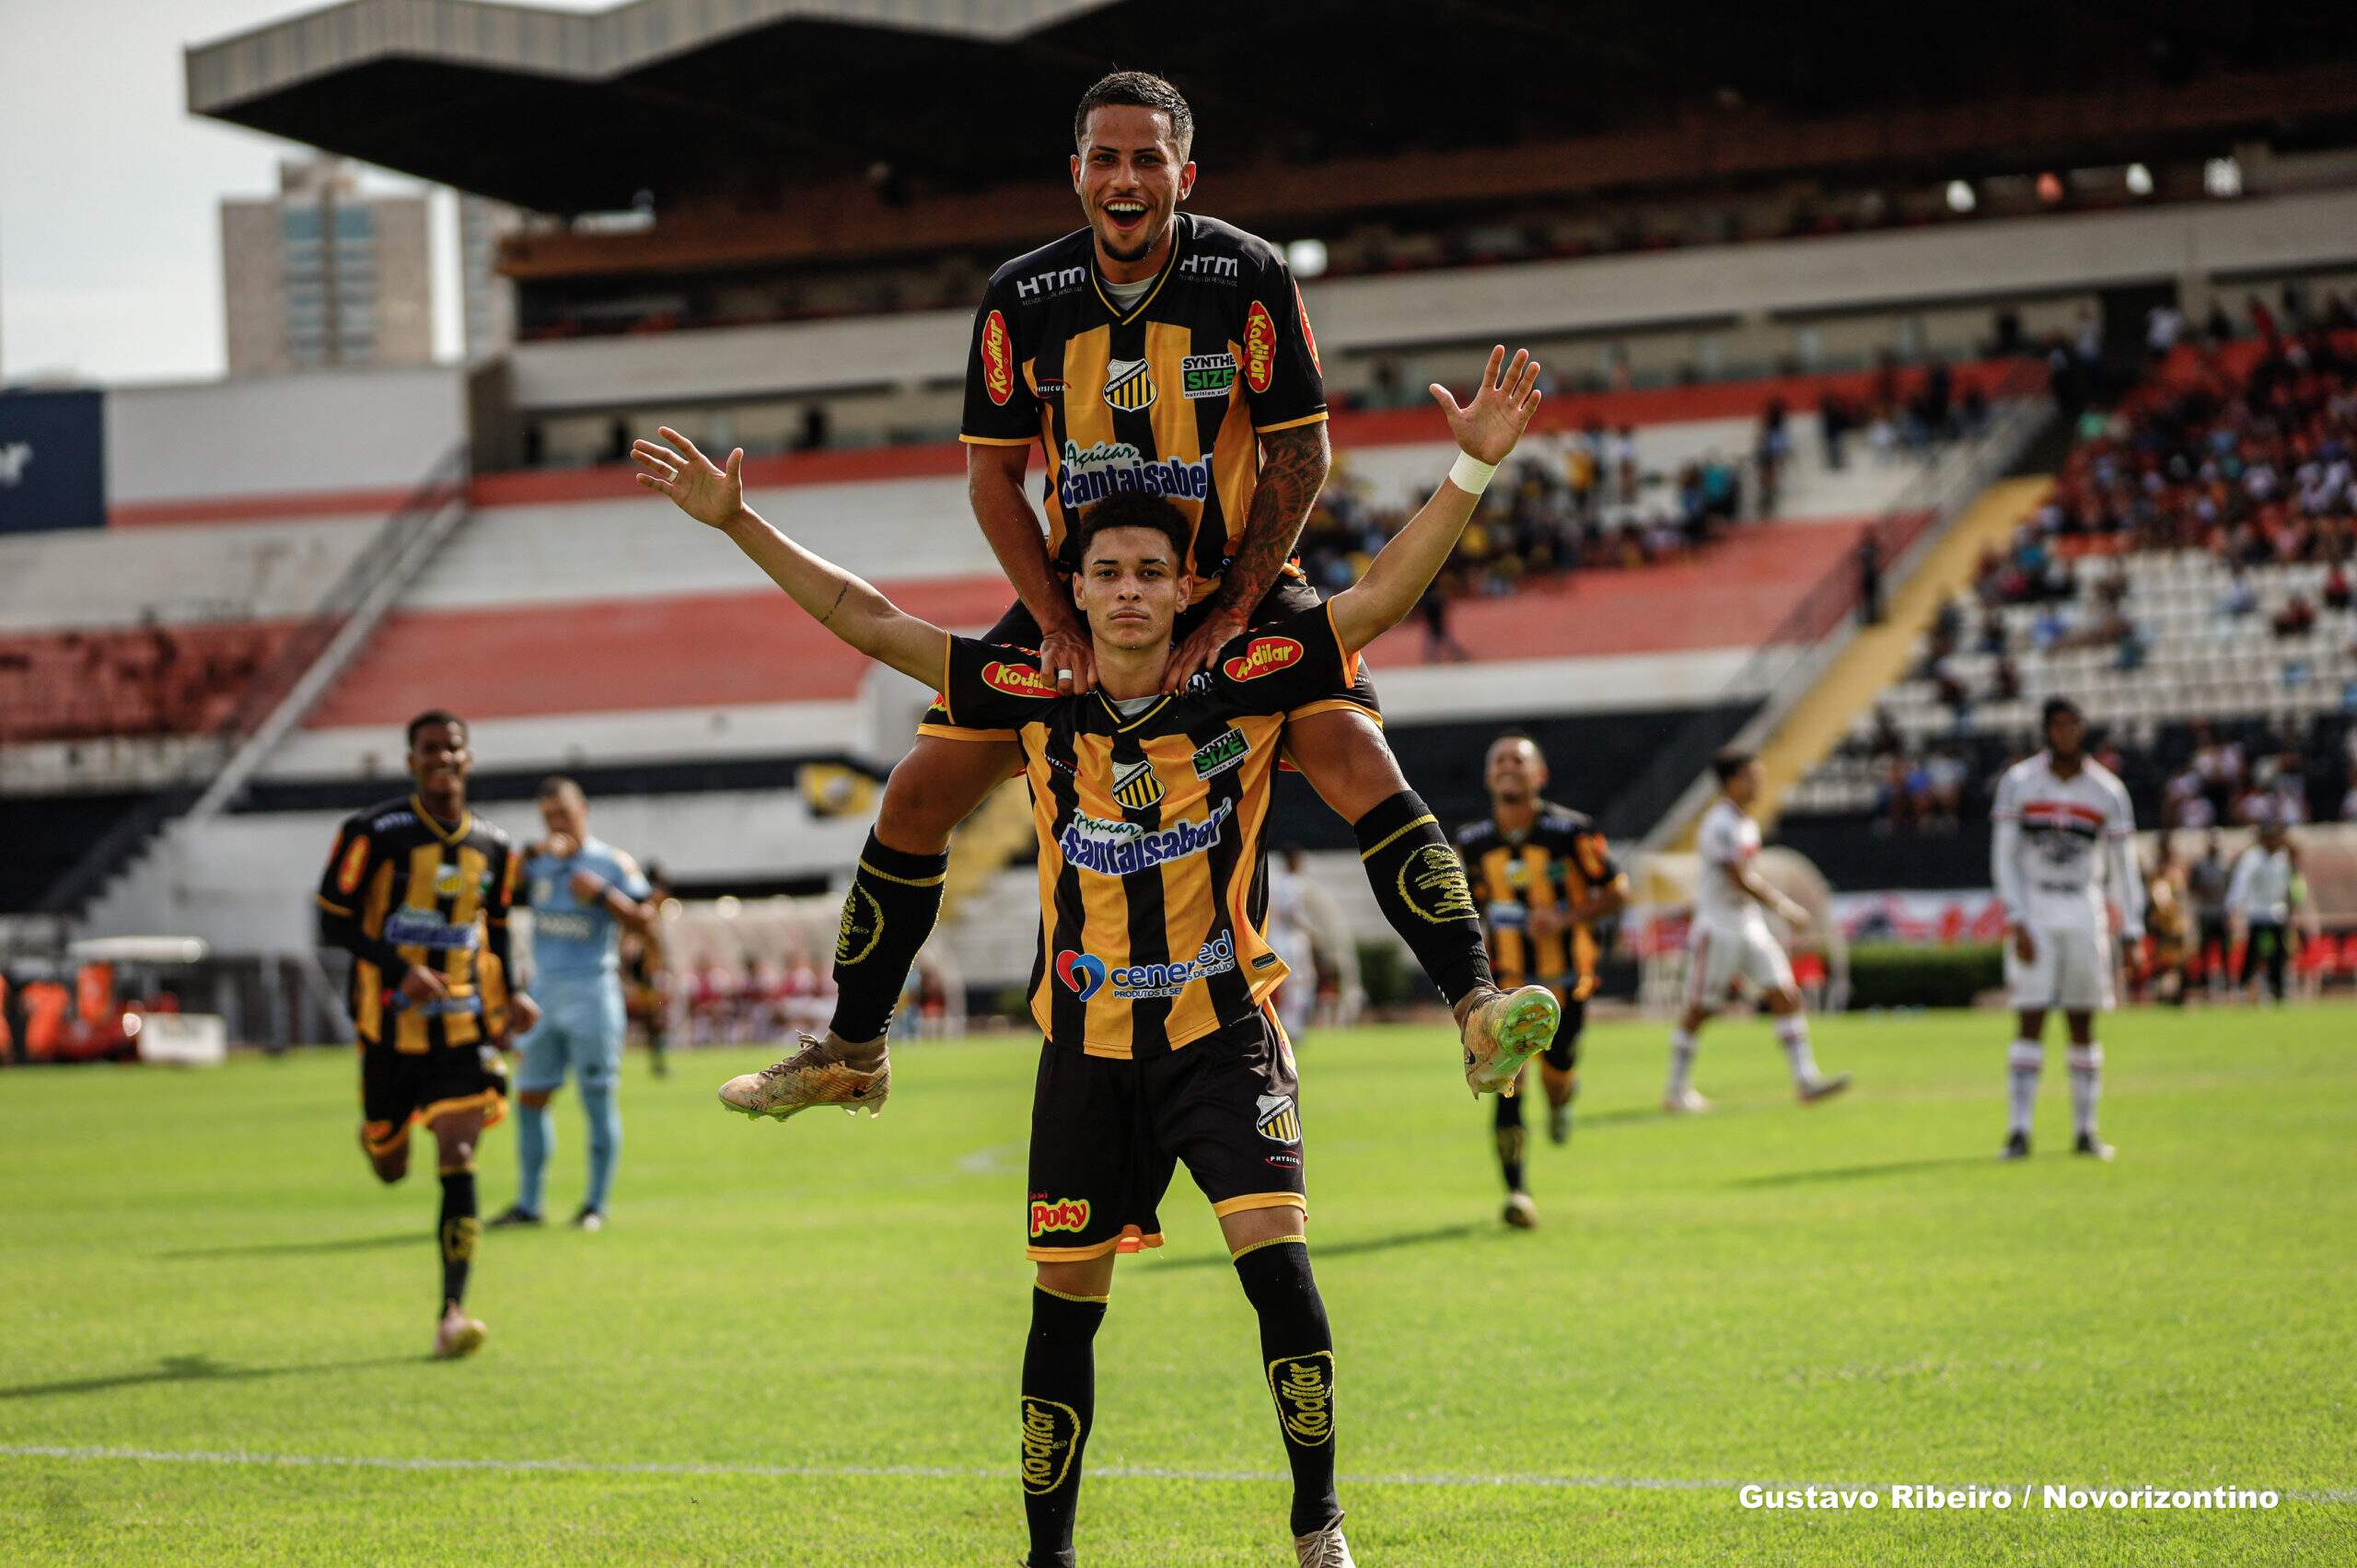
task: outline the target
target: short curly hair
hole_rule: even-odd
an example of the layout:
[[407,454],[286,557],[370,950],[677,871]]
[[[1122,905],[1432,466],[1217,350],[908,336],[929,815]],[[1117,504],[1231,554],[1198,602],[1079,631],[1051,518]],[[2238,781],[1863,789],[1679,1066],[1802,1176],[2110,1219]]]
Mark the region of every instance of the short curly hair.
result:
[[1121,492],[1086,507],[1070,539],[1070,561],[1074,571],[1085,569],[1088,552],[1099,534],[1112,528],[1144,528],[1161,533],[1172,545],[1174,568],[1181,573],[1191,570],[1190,545],[1194,530],[1181,509],[1166,498],[1141,492]]
[[1074,128],[1075,149],[1086,146],[1087,139],[1087,119],[1093,109],[1109,106],[1134,106],[1159,111],[1169,117],[1172,139],[1182,165],[1190,159],[1194,128],[1192,112],[1186,99],[1175,86],[1164,77],[1142,71],[1126,70],[1111,72],[1098,79],[1082,95],[1074,114]]

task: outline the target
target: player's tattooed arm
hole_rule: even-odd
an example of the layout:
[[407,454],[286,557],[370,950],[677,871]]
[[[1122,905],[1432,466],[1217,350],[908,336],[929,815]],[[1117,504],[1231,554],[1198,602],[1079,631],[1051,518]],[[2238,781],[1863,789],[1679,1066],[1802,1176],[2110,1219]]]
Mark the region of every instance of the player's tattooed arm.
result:
[[907,614],[870,584],[787,538],[744,503],[742,482],[743,449],[733,450],[724,465],[715,465],[676,429],[662,427],[663,442],[638,440],[633,447],[639,485],[664,494],[691,517],[725,534],[825,630],[859,652],[930,686],[939,681],[947,654],[947,633],[922,619]]
[[1250,613],[1273,585],[1294,549],[1331,463],[1327,425],[1322,421],[1262,436],[1262,462],[1236,556],[1226,568],[1202,622],[1178,646],[1166,668],[1165,690],[1176,691],[1198,671],[1211,668],[1220,646],[1244,630]]

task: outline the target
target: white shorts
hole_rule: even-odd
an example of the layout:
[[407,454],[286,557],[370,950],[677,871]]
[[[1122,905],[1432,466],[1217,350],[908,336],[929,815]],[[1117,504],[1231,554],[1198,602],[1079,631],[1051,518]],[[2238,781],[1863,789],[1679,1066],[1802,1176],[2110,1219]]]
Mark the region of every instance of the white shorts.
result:
[[1794,987],[1791,967],[1782,947],[1765,929],[1757,926],[1728,931],[1697,923],[1689,936],[1688,1004],[1713,1009],[1730,998],[1737,981],[1747,984],[1757,993]]
[[2003,966],[2012,1007],[2016,1010],[2058,1009],[2072,1013],[2112,1010],[2115,1005],[2113,944],[2108,935],[2081,928],[2030,927],[2035,957],[2027,965],[2020,962],[2011,935],[2004,941]]

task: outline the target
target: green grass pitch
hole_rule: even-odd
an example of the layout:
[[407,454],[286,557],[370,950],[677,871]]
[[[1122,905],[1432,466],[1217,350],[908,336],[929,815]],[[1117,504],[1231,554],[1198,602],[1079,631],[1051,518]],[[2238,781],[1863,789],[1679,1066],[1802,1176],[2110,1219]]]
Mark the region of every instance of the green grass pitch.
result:
[[[1567,1152],[1533,1138],[1540,1230],[1504,1230],[1485,1118],[1457,1082],[1454,1042],[1429,1028],[1314,1036],[1301,1050],[1317,1265],[1339,1339],[1341,1492],[1364,1564],[2344,1562],[2357,1560],[2356,1011],[2121,1015],[2107,1023],[2106,1132],[2123,1152],[2112,1167],[2070,1157],[2062,1051],[2051,1046],[2034,1161],[2002,1167],[2003,1018],[1949,1015],[1820,1020],[1819,1058],[1860,1079],[1845,1100],[1798,1109],[1764,1023],[1723,1021],[1704,1038],[1698,1082],[1721,1109],[1690,1121],[1657,1115],[1662,1032],[1630,1024],[1591,1030],[1580,1128]],[[1021,1155],[1035,1043],[905,1046],[887,1116],[749,1124],[723,1114],[711,1089],[753,1053],[689,1055],[667,1083],[629,1063],[623,1167],[609,1231],[486,1235],[470,1302],[493,1334],[471,1363],[426,1360],[435,1294],[432,1173],[381,1190],[354,1148],[354,1069],[338,1051],[194,1072],[102,1069],[0,1074],[0,1561],[23,1562],[1015,1563],[1024,1545],[1014,1469],[1016,1379],[1028,1306]],[[1246,1307],[1206,1209],[1182,1173],[1163,1209],[1169,1246],[1122,1266],[1098,1353],[1099,1399],[1078,1537],[1086,1563],[1289,1563],[1282,1458]],[[1744,1482],[2264,1486],[2287,1494],[2274,1512],[1756,1512],[1739,1504]],[[551,1206],[568,1213],[581,1180],[582,1127],[564,1098]],[[513,1133],[495,1131],[482,1160],[487,1212],[513,1191]]]

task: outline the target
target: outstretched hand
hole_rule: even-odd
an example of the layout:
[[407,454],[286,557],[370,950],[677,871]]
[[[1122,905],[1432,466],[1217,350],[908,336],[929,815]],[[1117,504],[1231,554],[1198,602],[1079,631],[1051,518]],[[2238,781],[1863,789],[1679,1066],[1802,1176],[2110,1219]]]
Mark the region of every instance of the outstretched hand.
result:
[[640,468],[634,478],[641,486],[667,494],[684,513],[709,526],[721,528],[736,517],[743,506],[742,468],[744,453],[741,447],[731,450],[725,466],[715,466],[691,440],[674,429],[659,426],[657,434],[671,445],[641,439],[633,444],[633,457]]
[[1442,408],[1459,447],[1477,461],[1495,465],[1510,454],[1533,418],[1543,397],[1537,388],[1540,367],[1526,349],[1517,351],[1509,366],[1503,344],[1494,347],[1484,371],[1480,389],[1469,405],[1459,406],[1446,388],[1435,382],[1428,389]]

